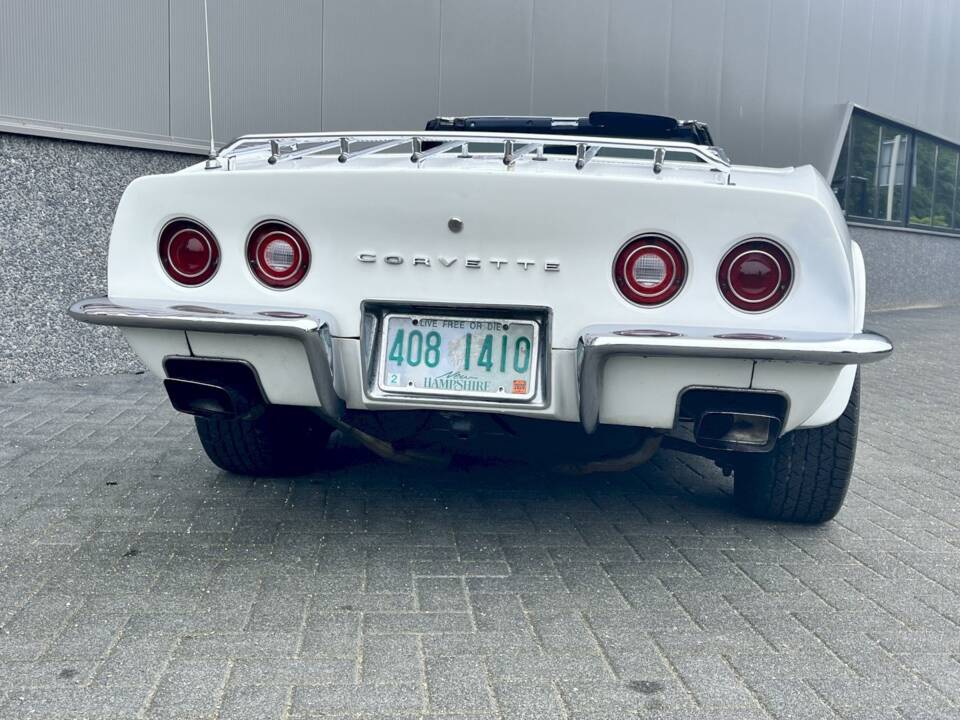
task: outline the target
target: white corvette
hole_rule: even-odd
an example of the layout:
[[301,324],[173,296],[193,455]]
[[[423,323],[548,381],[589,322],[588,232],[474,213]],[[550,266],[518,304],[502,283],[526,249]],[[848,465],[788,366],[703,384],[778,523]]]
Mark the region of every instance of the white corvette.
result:
[[77,320],[120,327],[145,364],[163,379],[174,408],[195,415],[200,439],[211,461],[228,471],[246,474],[296,473],[313,468],[334,428],[390,458],[402,460],[464,451],[492,456],[520,455],[546,468],[616,469],[647,460],[660,444],[709,457],[734,477],[737,504],[757,517],[822,522],[839,511],[851,476],[858,425],[858,365],[884,358],[893,348],[885,337],[864,331],[864,260],[825,181],[812,167],[773,169],[731,165],[700,123],[617,113],[594,113],[588,118],[437,118],[422,132],[244,136],[223,149],[216,158],[171,175],[140,177],[122,195],[110,240],[108,297],[79,301],[69,310]]

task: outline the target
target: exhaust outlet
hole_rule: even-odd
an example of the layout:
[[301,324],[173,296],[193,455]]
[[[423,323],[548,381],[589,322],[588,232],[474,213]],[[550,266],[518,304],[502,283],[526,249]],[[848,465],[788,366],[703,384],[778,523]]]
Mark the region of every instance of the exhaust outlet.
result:
[[682,396],[678,407],[677,425],[691,429],[696,445],[702,448],[743,452],[767,452],[773,448],[780,436],[784,426],[788,408],[786,397],[778,393],[746,389],[740,390],[716,388],[690,388]]
[[177,411],[202,417],[221,416],[234,416],[239,414],[237,401],[228,390],[217,385],[187,380],[166,378],[163,383],[173,407]]
[[266,401],[254,368],[244,361],[193,357],[170,356],[164,359],[164,368],[167,375],[164,385],[171,403],[177,411],[203,417],[247,417],[265,407]]
[[782,428],[782,419],[772,415],[721,411],[706,411],[701,414],[696,423],[694,433],[697,444],[709,448],[742,451],[763,452],[771,450],[775,444]]

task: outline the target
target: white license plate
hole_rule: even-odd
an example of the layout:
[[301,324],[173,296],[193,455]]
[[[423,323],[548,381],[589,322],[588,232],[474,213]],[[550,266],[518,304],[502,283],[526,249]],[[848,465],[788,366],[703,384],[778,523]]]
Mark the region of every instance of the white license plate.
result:
[[384,392],[514,400],[529,400],[535,396],[539,347],[539,323],[527,320],[409,315],[389,315],[385,318],[380,351],[378,386]]

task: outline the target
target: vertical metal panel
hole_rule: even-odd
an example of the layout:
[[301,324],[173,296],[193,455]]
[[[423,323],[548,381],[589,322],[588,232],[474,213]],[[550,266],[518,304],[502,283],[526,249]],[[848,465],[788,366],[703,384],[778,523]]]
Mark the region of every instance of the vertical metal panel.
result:
[[903,12],[901,0],[883,0],[882,5],[875,14],[873,35],[871,47],[869,72],[869,98],[867,105],[877,113],[901,115],[895,88],[899,47],[901,40],[899,29]]
[[[216,136],[220,143],[244,132],[352,128],[417,127],[434,114],[578,114],[601,108],[666,114],[705,120],[736,161],[778,165],[811,162],[826,173],[846,104],[851,101],[935,133],[960,138],[960,2],[950,0],[450,0],[210,0]],[[96,137],[97,132],[145,143],[195,145],[208,135],[201,0],[0,0],[0,127]]]
[[831,140],[836,137],[836,121],[839,115],[837,93],[843,4],[831,1],[815,0],[811,6],[808,29],[808,45],[805,59],[800,156],[820,167],[825,167],[832,151]]
[[[210,0],[211,57],[214,79],[214,114],[217,140],[222,142],[244,133],[265,131],[284,132],[319,128],[321,122],[322,0],[286,0],[282,5],[266,0]],[[172,88],[170,107],[172,135],[177,138],[205,138],[207,134],[207,110],[202,8],[202,0],[170,0],[171,44],[170,67]]]
[[4,0],[0,5],[0,115],[99,130],[117,128],[150,135],[168,134],[167,17],[165,2],[130,2],[126,0],[90,0],[82,3],[69,0]]
[[[440,112],[446,115],[469,114],[530,114],[532,58],[531,53],[533,0],[442,0],[440,71]],[[569,38],[557,39],[568,43]]]
[[[170,48],[169,69],[171,82],[170,113],[170,133],[173,138],[198,139],[207,137],[207,109],[202,0],[167,0],[169,5]],[[219,90],[225,79],[224,66],[219,60],[218,50],[221,36],[216,20],[219,12],[215,8],[211,14],[211,64],[213,72],[215,90]],[[214,96],[216,137],[226,140],[231,136],[225,125],[228,116],[217,91]]]
[[[806,54],[808,21],[810,11],[809,0],[798,0],[794,2],[778,3],[773,6],[769,35],[769,46],[771,50],[768,56],[765,79],[766,90],[762,112],[763,124],[760,153],[764,163],[772,165],[787,165],[797,163],[800,159],[800,135],[803,124],[802,107],[804,80],[804,64],[801,60]],[[735,149],[731,146],[729,150],[733,153]]]
[[670,25],[670,53],[667,110],[670,114],[689,119],[716,119],[719,107],[721,68],[722,64],[724,0],[674,0],[672,4],[673,12]]
[[[576,115],[584,113],[585,109],[598,110],[605,108],[605,70],[609,16],[609,0],[535,0],[533,20],[533,29],[531,110],[533,114],[554,115]],[[564,38],[567,42],[558,42],[558,38]]]
[[325,0],[323,38],[323,129],[384,129],[388,126],[406,129],[422,129],[426,120],[439,113],[440,0],[364,0]]
[[[929,12],[929,4],[923,0],[904,0],[898,36],[898,48],[894,90],[898,107],[897,116],[910,123],[917,123],[919,119],[925,64],[925,49],[930,36],[923,34],[927,24],[926,18]],[[918,42],[916,38],[925,38],[926,42]]]
[[[884,12],[883,7],[878,8],[876,0],[846,0],[842,7],[842,20],[837,95],[837,102],[852,102],[864,105],[869,103],[869,86],[873,28],[875,11]],[[886,4],[881,0],[881,6]]]
[[763,163],[760,149],[762,142],[763,126],[761,112],[764,102],[770,16],[770,4],[768,0],[727,0],[723,25],[723,53],[721,66],[720,103],[715,125],[725,128],[722,142],[742,149],[738,161],[748,163]]
[[[950,41],[950,52],[947,58],[947,73],[945,78],[947,102],[944,112],[947,116],[944,120],[944,132],[948,133],[951,137],[960,138],[960,42]],[[960,3],[950,3],[950,38],[960,37]]]
[[[950,58],[950,45],[960,43],[960,38],[951,34],[952,28],[949,5],[953,0],[928,0],[929,6],[925,19],[924,37],[929,38],[925,45],[924,69],[920,82],[921,94],[917,122],[922,127],[928,127],[941,132],[947,130],[944,115],[944,110],[951,88],[946,84],[948,66]],[[955,79],[953,87],[954,92],[960,92],[960,83]]]
[[611,0],[610,10],[609,35],[607,46],[607,108],[616,110],[667,114],[668,81],[672,7],[668,2],[640,3],[635,0]]

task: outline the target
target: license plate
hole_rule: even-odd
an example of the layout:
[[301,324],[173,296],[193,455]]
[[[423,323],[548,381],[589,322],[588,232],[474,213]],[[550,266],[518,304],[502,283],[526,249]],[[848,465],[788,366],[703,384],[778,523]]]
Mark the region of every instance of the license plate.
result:
[[537,366],[539,355],[539,323],[527,320],[409,315],[387,315],[384,321],[377,386],[384,392],[513,400],[529,400],[536,395]]

